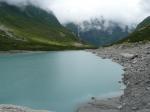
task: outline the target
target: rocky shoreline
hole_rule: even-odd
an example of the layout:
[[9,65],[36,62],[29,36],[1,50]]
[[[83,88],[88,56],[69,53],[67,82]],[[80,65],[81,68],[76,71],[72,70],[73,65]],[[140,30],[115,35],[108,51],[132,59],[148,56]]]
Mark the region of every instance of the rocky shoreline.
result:
[[0,112],[49,112],[51,111],[43,110],[34,110],[30,108],[26,107],[18,106],[13,105],[9,105],[1,104],[0,107]]
[[107,99],[105,101],[101,100],[94,101],[94,103],[89,103],[85,104],[80,107],[79,107],[77,112],[150,112],[150,42],[146,43],[140,42],[138,43],[134,43],[130,44],[126,43],[124,44],[101,48],[94,50],[87,50],[103,58],[112,59],[113,61],[118,63],[124,67],[125,74],[124,72],[123,76],[124,76],[122,80],[126,87],[124,90],[124,94],[120,97],[119,97],[117,101],[113,99],[117,98]]

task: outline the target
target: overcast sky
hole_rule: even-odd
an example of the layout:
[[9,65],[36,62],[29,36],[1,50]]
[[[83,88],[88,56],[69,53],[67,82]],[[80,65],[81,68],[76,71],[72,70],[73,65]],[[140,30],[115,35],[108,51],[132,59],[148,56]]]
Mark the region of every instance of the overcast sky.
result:
[[150,15],[150,0],[4,0],[2,1],[7,1],[12,4],[16,4],[20,5],[24,4],[24,5],[29,3],[29,2],[35,5],[37,5],[43,8],[48,10],[52,10],[61,23],[64,23],[70,21],[76,22],[80,22],[84,20],[88,20],[92,18],[98,18],[102,16],[107,20],[111,20],[116,22],[120,22],[126,24],[132,24],[137,23],[144,19],[146,17]]

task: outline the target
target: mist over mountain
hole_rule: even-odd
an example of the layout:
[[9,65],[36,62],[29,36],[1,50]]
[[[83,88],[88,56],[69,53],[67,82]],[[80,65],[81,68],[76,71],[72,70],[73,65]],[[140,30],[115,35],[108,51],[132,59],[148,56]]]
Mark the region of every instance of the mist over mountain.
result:
[[[71,31],[83,41],[90,43],[97,46],[110,44],[126,37],[131,32],[135,29],[136,25],[140,22],[146,17],[150,15],[150,5],[149,0],[96,0],[41,0],[0,0],[1,1],[6,2],[11,5],[14,5],[18,7],[22,10],[24,10],[26,6],[31,5],[38,7],[45,11],[54,15],[58,21],[59,24],[63,24],[65,26]],[[51,24],[53,23],[52,21]]]
[[107,21],[103,18],[100,19],[100,20],[96,18],[97,19],[92,19],[89,21],[85,21],[79,24],[73,23],[68,23],[64,26],[67,28],[75,34],[81,40],[97,46],[106,45],[111,44],[126,37],[131,32],[134,30],[135,26],[128,26],[122,25],[112,21]]
[[16,5],[20,7],[30,4],[37,6],[43,9],[48,11],[52,11],[61,23],[64,24],[70,22],[76,23],[76,24],[84,21],[88,21],[92,19],[96,18],[100,19],[102,16],[106,19],[104,20],[116,22],[125,26],[128,25],[128,26],[136,25],[140,22],[145,18],[150,15],[150,5],[149,0],[0,0],[0,1],[4,1],[10,4]]

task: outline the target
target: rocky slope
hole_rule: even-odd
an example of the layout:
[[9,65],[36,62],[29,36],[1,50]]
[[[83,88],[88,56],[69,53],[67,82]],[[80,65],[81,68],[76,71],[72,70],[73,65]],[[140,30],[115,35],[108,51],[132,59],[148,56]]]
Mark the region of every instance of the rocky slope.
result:
[[[103,101],[99,100],[94,103],[96,104],[90,104],[85,106],[81,106],[78,110],[78,112],[150,112],[150,65],[150,42],[145,43],[141,42],[137,43],[116,45],[104,48],[102,48],[95,50],[88,50],[90,51],[97,54],[99,56],[103,58],[107,58],[111,59],[125,67],[124,68],[125,73],[123,74],[124,78],[123,77],[123,82],[126,86],[125,90],[124,88],[124,93],[120,98],[118,105],[114,106],[114,104],[116,104],[117,103],[112,100],[107,100],[107,103],[103,104]],[[102,105],[106,106],[104,107],[106,108],[102,108]],[[99,105],[101,106],[96,106]]]

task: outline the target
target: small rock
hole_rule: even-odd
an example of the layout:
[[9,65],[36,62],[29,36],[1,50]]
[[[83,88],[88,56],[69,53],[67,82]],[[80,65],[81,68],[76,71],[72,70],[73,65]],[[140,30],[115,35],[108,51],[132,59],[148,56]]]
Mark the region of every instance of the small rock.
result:
[[120,109],[124,106],[120,105],[116,108]]
[[150,87],[146,87],[146,91],[147,89],[149,92],[150,88]]
[[136,107],[132,107],[132,110],[138,110],[138,108]]

